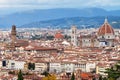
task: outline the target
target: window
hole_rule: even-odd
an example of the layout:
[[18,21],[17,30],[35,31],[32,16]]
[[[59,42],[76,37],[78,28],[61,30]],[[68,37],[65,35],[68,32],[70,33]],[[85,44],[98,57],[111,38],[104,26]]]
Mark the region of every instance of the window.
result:
[[3,61],[2,64],[4,66],[6,66],[6,61]]
[[104,36],[101,37],[104,38]]
[[11,65],[15,65],[15,63],[11,63]]

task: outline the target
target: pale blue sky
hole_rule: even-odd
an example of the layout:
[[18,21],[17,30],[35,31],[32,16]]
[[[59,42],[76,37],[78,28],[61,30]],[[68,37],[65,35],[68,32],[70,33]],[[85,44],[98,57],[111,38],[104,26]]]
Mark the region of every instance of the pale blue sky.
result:
[[92,7],[103,8],[109,10],[115,10],[120,9],[120,0],[0,0],[0,14],[8,14],[12,12],[16,12],[21,11],[35,9],[41,9],[56,8],[79,8],[77,9],[86,8]]

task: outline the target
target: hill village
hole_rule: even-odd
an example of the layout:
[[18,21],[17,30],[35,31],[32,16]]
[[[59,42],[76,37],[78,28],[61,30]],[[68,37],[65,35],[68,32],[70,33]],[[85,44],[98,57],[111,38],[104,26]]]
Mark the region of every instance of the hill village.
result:
[[[111,67],[117,63],[120,59],[120,30],[118,29],[113,29],[111,25],[109,23],[107,19],[105,19],[105,20],[101,26],[97,29],[77,29],[77,26],[70,26],[70,30],[58,30],[60,29],[54,30],[46,30],[40,31],[38,30],[30,32],[25,31],[21,32],[20,33],[18,28],[14,25],[12,27],[11,31],[1,31],[0,34],[0,80],[17,80],[18,76],[17,75],[20,70],[21,70],[23,74],[24,80],[42,80],[45,76],[41,73],[48,72],[51,74],[55,75],[56,79],[57,80],[70,80],[73,72],[75,76],[75,80],[99,80],[99,76],[106,77],[107,77],[107,74],[105,73],[106,69]],[[37,35],[37,37],[43,36],[43,38],[39,39],[35,39],[36,37],[30,39],[31,35],[33,36]]]

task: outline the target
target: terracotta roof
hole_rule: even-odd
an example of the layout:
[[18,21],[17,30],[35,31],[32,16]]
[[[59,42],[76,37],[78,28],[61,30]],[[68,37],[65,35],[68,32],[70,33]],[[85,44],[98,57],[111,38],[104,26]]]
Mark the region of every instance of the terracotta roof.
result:
[[65,37],[59,32],[57,32],[54,37],[58,39],[63,39]]
[[92,78],[93,75],[90,73],[81,73],[81,78],[84,79],[88,79]]
[[110,24],[108,22],[106,18],[104,24],[100,27],[98,31],[98,35],[113,34],[114,34],[114,31]]
[[57,52],[57,49],[55,48],[51,48],[41,47],[33,46],[35,47],[30,48],[32,47],[25,47],[25,50],[32,50],[43,51],[47,51],[56,50]]
[[41,80],[41,77],[38,76],[33,74],[34,75],[26,75],[25,74],[24,79],[28,79],[37,80]]
[[28,41],[22,40],[16,40],[15,42],[15,46],[17,47],[24,46],[22,47],[27,46],[28,46]]

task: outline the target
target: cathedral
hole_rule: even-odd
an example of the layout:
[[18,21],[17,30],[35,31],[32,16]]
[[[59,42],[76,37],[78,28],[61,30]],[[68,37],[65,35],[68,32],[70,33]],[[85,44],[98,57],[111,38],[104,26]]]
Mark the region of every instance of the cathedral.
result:
[[78,37],[76,35],[77,33],[76,32],[77,28],[76,27],[72,27],[71,30],[71,44],[76,46],[83,47],[105,47],[109,46],[110,47],[114,46],[115,35],[114,30],[110,24],[108,22],[106,18],[104,22],[102,26],[101,24],[101,26],[96,33],[97,34],[86,34],[88,35],[84,34],[86,35],[83,34]]
[[114,46],[114,42],[115,36],[114,31],[110,24],[108,22],[106,18],[104,24],[100,27],[98,31],[98,35],[99,45],[102,46]]

